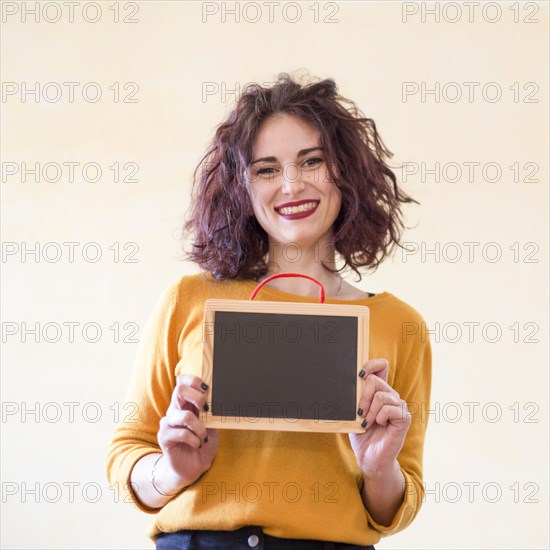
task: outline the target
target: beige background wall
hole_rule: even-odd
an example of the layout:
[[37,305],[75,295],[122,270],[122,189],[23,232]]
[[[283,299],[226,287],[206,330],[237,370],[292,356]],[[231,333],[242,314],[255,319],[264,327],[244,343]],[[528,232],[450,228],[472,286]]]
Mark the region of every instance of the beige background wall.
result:
[[[152,548],[144,533],[151,518],[119,502],[104,479],[104,457],[118,415],[124,415],[124,393],[143,324],[165,285],[196,267],[178,262],[178,231],[189,201],[190,175],[214,129],[235,99],[231,92],[250,81],[271,82],[278,72],[304,69],[319,77],[334,77],[344,95],[353,99],[376,124],[398,163],[405,163],[404,188],[422,203],[406,210],[410,229],[403,238],[418,252],[405,256],[399,252],[359,285],[367,291],[390,291],[416,307],[426,318],[434,346],[433,404],[425,458],[427,500],[411,528],[378,544],[378,548],[548,548],[548,65],[548,4],[531,2],[467,5],[451,3],[305,2],[275,5],[271,23],[267,3],[239,2],[240,22],[228,12],[236,3],[162,1],[106,3],[76,5],[73,16],[62,2],[40,3],[37,15],[28,12],[36,3],[2,3],[2,144],[2,333],[2,548]],[[23,162],[28,170],[39,163],[41,174],[22,177]],[[39,97],[23,92],[39,82]],[[68,162],[77,163],[72,182]],[[420,94],[438,85],[439,94]],[[38,257],[27,251],[38,246]]]

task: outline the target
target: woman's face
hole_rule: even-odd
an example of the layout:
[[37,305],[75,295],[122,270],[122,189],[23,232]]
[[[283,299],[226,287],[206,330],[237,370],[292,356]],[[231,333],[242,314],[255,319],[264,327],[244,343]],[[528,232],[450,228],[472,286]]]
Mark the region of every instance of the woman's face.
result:
[[310,246],[317,242],[330,240],[332,233],[332,226],[341,208],[341,193],[330,179],[326,162],[326,155],[320,148],[320,133],[307,123],[294,116],[281,113],[270,117],[262,124],[253,144],[253,156],[248,170],[249,192],[255,217],[268,235],[271,241],[283,244],[292,243],[304,247]]

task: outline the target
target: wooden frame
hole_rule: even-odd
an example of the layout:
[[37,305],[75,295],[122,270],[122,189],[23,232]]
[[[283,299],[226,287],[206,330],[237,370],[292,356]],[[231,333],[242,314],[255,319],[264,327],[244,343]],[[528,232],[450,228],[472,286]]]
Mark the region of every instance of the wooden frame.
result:
[[[337,304],[314,304],[294,302],[260,301],[210,299],[206,301],[203,326],[203,349],[202,378],[209,386],[206,392],[206,400],[209,405],[209,412],[201,411],[201,419],[208,428],[264,430],[300,431],[334,433],[341,432],[363,433],[365,429],[361,427],[362,418],[357,415],[358,402],[364,383],[357,375],[368,358],[370,312],[368,306]],[[357,318],[357,345],[355,415],[355,420],[310,419],[306,418],[294,419],[269,417],[216,416],[212,414],[213,370],[216,312],[241,312],[301,315],[350,317]]]

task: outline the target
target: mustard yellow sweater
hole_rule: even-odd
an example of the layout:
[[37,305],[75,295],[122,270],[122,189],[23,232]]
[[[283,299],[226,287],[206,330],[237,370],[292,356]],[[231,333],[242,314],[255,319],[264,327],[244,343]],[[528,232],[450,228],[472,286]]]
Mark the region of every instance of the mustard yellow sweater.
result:
[[[161,509],[153,510],[142,505],[128,486],[132,467],[144,455],[160,451],[157,440],[159,422],[167,410],[177,376],[183,372],[201,376],[202,348],[202,326],[205,300],[211,298],[248,300],[257,283],[251,280],[218,282],[208,275],[185,275],[167,288],[160,298],[144,330],[126,399],[138,404],[139,422],[118,423],[107,459],[107,477],[111,484],[118,483],[123,492],[141,511],[156,515],[148,534],[154,541],[159,532],[170,532],[182,529],[231,530],[250,525],[260,526],[266,534],[278,537],[316,539],[363,545],[376,544],[382,536],[395,533],[409,525],[419,511],[423,499],[422,462],[426,423],[421,411],[428,407],[431,383],[431,349],[429,340],[420,329],[423,318],[416,310],[388,292],[355,301],[330,299],[325,302],[367,305],[371,309],[369,358],[387,357],[390,366],[388,382],[409,405],[412,421],[398,460],[407,483],[404,500],[390,525],[384,526],[374,522],[361,500],[362,477],[347,434],[331,434],[242,430],[219,430],[219,447],[210,470]],[[255,299],[315,303],[317,299],[294,295],[264,286]]]

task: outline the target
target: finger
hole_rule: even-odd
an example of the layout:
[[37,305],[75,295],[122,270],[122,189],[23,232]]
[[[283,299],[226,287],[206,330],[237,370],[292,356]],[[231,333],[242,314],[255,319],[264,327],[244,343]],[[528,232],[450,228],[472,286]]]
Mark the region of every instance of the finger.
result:
[[181,374],[176,379],[177,383],[189,386],[203,392],[207,390],[209,386],[200,378],[196,376],[189,374]]
[[162,429],[162,436],[160,431],[159,434],[159,442],[162,442],[161,447],[164,451],[178,445],[185,444],[197,450],[201,448],[203,444],[203,440],[199,437],[191,430],[187,428],[175,428],[167,426]]
[[378,358],[369,360],[362,365],[362,368],[358,374],[360,378],[366,379],[370,374],[374,374],[386,382],[387,382],[388,378],[389,366],[389,361],[384,358]]
[[171,406],[176,409],[184,410],[189,408],[188,404],[194,405],[194,406],[198,415],[198,411],[208,411],[208,406],[206,402],[206,396],[204,392],[188,385],[178,383],[173,393]]
[[401,407],[401,401],[398,396],[388,392],[382,391],[377,391],[374,396],[370,407],[366,414],[365,418],[367,422],[366,427],[371,426],[375,423],[379,413],[383,407],[388,406]]
[[404,401],[398,405],[384,405],[377,414],[375,421],[377,425],[385,426],[389,423],[406,428],[410,425],[411,419],[411,415],[406,408],[406,404]]
[[386,382],[374,374],[370,374],[366,380],[358,403],[358,409],[357,414],[362,417],[366,416],[371,407],[374,396],[377,392],[386,392],[399,398],[399,394]]
[[174,409],[167,414],[164,421],[167,426],[173,428],[187,428],[191,430],[201,439],[206,442],[208,440],[206,427],[204,425],[196,415],[192,411],[178,410]]

